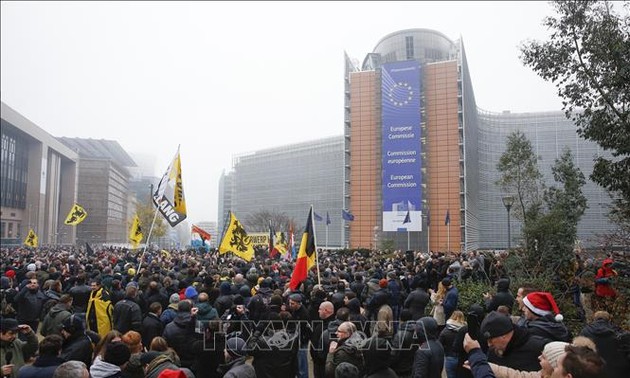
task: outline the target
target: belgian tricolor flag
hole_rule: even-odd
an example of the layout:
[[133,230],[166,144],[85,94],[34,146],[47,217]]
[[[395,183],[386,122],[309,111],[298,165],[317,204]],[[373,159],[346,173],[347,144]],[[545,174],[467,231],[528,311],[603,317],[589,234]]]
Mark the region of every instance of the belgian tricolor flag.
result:
[[313,220],[313,209],[311,205],[305,229],[303,233],[299,250],[296,260],[296,264],[290,280],[290,288],[292,291],[296,290],[301,283],[307,278],[309,270],[316,264],[316,247]]

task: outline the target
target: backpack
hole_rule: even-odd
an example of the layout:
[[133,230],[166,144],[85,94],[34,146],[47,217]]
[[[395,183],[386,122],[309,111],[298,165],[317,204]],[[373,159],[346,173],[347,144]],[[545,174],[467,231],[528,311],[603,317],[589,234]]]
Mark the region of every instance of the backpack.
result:
[[59,303],[59,300],[51,298],[45,302],[42,306],[42,309],[40,315],[40,321],[42,321],[49,312],[55,305]]

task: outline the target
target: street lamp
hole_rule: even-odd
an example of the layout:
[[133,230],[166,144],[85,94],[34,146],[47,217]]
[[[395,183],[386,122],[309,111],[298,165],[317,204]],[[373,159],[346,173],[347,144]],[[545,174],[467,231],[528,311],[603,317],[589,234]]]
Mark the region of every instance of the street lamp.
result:
[[510,224],[510,211],[512,206],[514,202],[514,197],[511,195],[507,195],[503,197],[502,196],[502,201],[507,211],[508,216],[507,219],[507,225],[508,233],[507,231],[508,243],[508,251],[511,247]]

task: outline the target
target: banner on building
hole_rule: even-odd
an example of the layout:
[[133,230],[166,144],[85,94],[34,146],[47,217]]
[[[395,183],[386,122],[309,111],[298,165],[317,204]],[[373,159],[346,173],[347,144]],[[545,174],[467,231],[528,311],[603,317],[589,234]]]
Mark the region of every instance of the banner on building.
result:
[[[413,60],[383,64],[382,73],[382,194],[383,216],[383,231],[422,231],[422,208],[421,143],[420,84],[421,76],[419,63]],[[409,219],[405,218],[409,213]]]

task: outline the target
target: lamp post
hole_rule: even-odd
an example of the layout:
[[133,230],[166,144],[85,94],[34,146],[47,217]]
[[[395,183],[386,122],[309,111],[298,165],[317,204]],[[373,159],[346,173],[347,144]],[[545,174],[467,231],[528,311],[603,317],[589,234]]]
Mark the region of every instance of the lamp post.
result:
[[507,195],[503,197],[502,196],[502,201],[507,211],[508,216],[507,219],[507,229],[508,247],[508,251],[511,247],[510,224],[510,211],[512,206],[514,202],[514,197],[511,195]]

